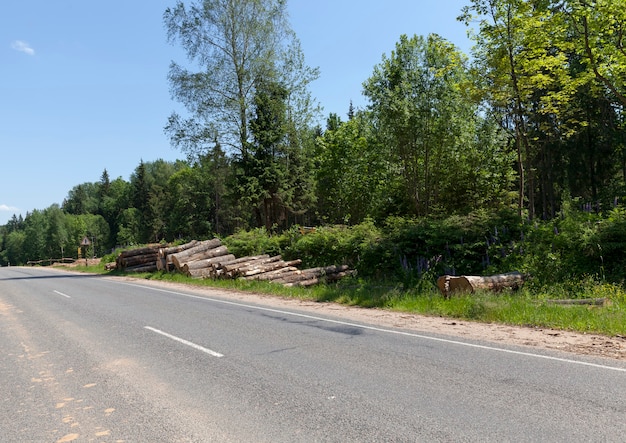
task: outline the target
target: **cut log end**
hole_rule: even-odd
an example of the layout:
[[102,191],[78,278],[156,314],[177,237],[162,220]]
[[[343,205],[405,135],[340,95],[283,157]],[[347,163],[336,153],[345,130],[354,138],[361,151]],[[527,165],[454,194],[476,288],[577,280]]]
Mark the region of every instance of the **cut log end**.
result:
[[459,293],[473,293],[478,290],[482,290],[498,292],[507,289],[517,289],[523,285],[525,279],[524,275],[518,272],[511,272],[509,273],[490,276],[455,276],[445,275],[438,278],[437,285],[439,289],[445,298],[449,298],[452,294]]

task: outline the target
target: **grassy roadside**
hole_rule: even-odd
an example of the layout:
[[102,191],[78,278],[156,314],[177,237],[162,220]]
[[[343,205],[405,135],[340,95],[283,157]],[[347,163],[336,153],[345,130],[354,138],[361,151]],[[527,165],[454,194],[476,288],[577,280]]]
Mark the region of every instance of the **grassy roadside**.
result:
[[103,266],[76,267],[77,271],[114,275],[120,275],[141,279],[168,281],[208,287],[254,292],[284,297],[323,302],[331,302],[360,307],[375,308],[432,316],[440,316],[472,321],[557,329],[614,336],[626,336],[626,293],[619,285],[589,283],[584,291],[584,298],[603,298],[607,301],[603,306],[587,305],[564,305],[554,304],[549,300],[566,298],[567,290],[557,286],[543,290],[531,289],[496,294],[485,292],[444,299],[439,292],[431,288],[405,290],[400,287],[357,279],[350,279],[337,284],[316,286],[307,288],[286,288],[272,283],[237,280],[203,280],[193,279],[180,274],[166,273],[125,274],[105,271]]

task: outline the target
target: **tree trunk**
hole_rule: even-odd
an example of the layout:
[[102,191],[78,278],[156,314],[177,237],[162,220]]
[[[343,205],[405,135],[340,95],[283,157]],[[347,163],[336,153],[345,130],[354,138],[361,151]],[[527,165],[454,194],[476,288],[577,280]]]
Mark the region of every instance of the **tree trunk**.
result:
[[507,288],[518,289],[523,283],[525,278],[520,272],[512,272],[510,273],[488,276],[453,276],[445,275],[440,277],[437,281],[437,285],[445,298],[449,298],[452,293],[472,293],[477,290],[500,291]]
[[546,304],[570,305],[582,305],[599,306],[603,306],[611,303],[608,298],[593,298],[591,299],[566,299],[546,300]]

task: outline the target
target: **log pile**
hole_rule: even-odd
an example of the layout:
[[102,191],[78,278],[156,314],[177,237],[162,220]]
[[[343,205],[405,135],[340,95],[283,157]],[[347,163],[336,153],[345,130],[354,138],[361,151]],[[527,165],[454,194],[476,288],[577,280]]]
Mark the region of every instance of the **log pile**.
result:
[[127,272],[153,272],[157,270],[157,260],[160,244],[153,244],[145,247],[124,251],[117,256],[115,268]]
[[304,287],[318,284],[323,281],[330,282],[336,281],[348,276],[355,275],[356,271],[349,269],[347,265],[337,266],[333,265],[326,267],[319,267],[300,270],[296,269],[282,272],[269,280],[273,282],[282,284],[286,287],[300,286]]
[[160,245],[152,245],[148,247],[122,252],[116,260],[116,268],[129,272],[176,271],[195,278],[230,279],[242,278],[248,280],[266,281],[278,283],[287,286],[310,286],[325,281],[329,282],[338,280],[355,273],[346,266],[335,266],[321,267],[301,270],[296,267],[302,263],[301,259],[284,261],[280,255],[272,256],[266,254],[236,258],[218,238],[205,241],[194,241],[174,247],[164,247]]
[[215,257],[227,254],[228,252],[226,247],[221,245],[221,241],[217,238],[214,239],[202,241],[196,243],[178,252],[168,254],[164,252],[166,258],[166,262],[170,262],[174,265],[175,269],[182,273],[183,265],[197,261]]
[[489,276],[455,276],[445,275],[438,278],[437,285],[445,298],[449,298],[452,294],[459,293],[473,293],[478,290],[496,291],[501,291],[508,288],[513,289],[518,289],[523,284],[525,279],[524,275],[518,272],[512,272],[508,273]]
[[157,269],[161,271],[172,271],[174,268],[173,264],[171,260],[171,255],[180,252],[184,251],[191,248],[199,242],[196,240],[192,240],[191,242],[176,246],[165,248],[160,248],[158,254],[157,265]]

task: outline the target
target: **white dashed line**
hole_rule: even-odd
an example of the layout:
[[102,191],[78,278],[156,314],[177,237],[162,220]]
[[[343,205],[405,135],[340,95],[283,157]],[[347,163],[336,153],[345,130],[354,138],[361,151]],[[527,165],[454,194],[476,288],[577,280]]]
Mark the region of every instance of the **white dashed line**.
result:
[[186,340],[149,326],[145,326],[144,328],[151,331],[164,336],[173,340],[191,347],[195,349],[208,354],[215,357],[219,358],[224,356],[223,354],[216,352]]

